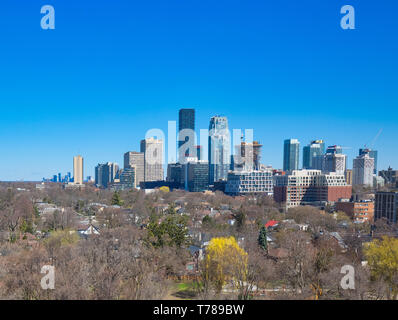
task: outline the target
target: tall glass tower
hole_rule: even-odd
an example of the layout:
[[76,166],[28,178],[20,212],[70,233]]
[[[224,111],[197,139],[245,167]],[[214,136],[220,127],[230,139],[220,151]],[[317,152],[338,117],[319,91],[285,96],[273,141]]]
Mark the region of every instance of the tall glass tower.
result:
[[[178,139],[178,150],[179,162],[185,162],[183,158],[196,156],[196,150],[194,150],[194,146],[195,142],[193,140],[194,138],[192,134],[195,130],[195,109],[179,109],[179,120],[178,133],[182,132],[181,133],[183,141],[179,141],[181,139]],[[186,143],[189,144],[186,149],[180,151],[180,147]],[[184,132],[185,128],[191,130],[191,133],[185,134]]]
[[227,117],[215,116],[211,118],[209,128],[209,152],[208,156],[209,162],[209,184],[211,185],[220,180],[227,180],[228,171],[230,164],[230,134],[228,128],[228,122]]
[[298,170],[299,168],[299,154],[300,142],[296,139],[288,139],[284,141],[284,153],[283,166],[283,170],[286,171]]
[[303,169],[312,169],[314,168],[313,159],[317,156],[323,155],[325,146],[323,140],[313,140],[308,146],[304,146],[303,149]]

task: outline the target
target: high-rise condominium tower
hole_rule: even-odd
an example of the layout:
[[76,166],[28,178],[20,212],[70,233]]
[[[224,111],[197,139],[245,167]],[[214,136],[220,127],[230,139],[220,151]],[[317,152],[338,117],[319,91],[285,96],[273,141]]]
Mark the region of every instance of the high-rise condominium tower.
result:
[[73,157],[73,165],[74,179],[74,183],[77,184],[83,184],[83,159],[80,155]]
[[368,154],[369,154],[370,157],[374,159],[374,174],[377,174],[377,164],[378,152],[375,150],[370,149],[366,148],[362,149],[363,148],[359,149],[359,155]]
[[116,176],[119,170],[119,168],[118,164],[110,162],[109,162],[102,164],[98,164],[95,168],[95,184],[99,187],[104,188],[108,188],[109,184],[114,182]]
[[131,151],[133,152],[126,152],[124,155],[124,168],[126,169],[135,167],[135,177],[136,187],[139,187],[140,183],[140,182],[144,182],[145,170],[145,166],[144,153],[142,152],[137,152]]
[[253,143],[249,143],[242,141],[240,145],[235,146],[235,155],[231,157],[232,161],[233,161],[232,165],[231,170],[244,170],[248,171],[255,170],[259,170],[260,166],[261,152],[262,145],[257,141],[253,141]]
[[152,138],[145,139],[141,141],[141,152],[144,153],[144,181],[156,181],[163,180],[164,175],[163,168],[163,140]]
[[325,146],[323,140],[313,140],[308,146],[304,146],[303,149],[303,169],[312,169],[314,168],[313,163],[313,159],[317,156],[323,155]]
[[284,153],[283,166],[283,170],[286,171],[298,170],[299,168],[299,156],[300,142],[296,139],[288,139],[284,141]]
[[369,156],[369,154],[364,154],[360,156],[359,156],[353,160],[353,185],[362,185],[373,186],[374,159]]
[[194,148],[195,143],[194,139],[195,123],[195,109],[180,109],[179,112],[178,139],[178,155],[180,163],[185,163],[185,157],[194,157],[196,156]]
[[216,182],[220,180],[226,180],[228,175],[228,171],[230,164],[230,136],[228,128],[228,122],[227,117],[215,116],[211,118],[209,128],[209,152],[208,156],[209,162],[209,184],[212,185]]

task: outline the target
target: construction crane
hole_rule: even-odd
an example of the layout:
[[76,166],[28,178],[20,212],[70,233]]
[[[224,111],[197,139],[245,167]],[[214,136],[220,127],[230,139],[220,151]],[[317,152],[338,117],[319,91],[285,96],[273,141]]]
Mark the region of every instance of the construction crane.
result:
[[[369,148],[373,148],[374,145],[381,134],[383,130],[383,128],[381,128],[376,135],[370,142],[369,144],[368,142]],[[367,146],[365,143],[365,148],[367,148]]]

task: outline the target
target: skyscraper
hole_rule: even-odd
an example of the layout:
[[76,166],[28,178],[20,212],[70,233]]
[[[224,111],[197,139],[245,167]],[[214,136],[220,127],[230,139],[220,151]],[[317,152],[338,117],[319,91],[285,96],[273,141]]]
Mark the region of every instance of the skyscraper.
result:
[[[195,130],[195,109],[180,109],[179,112],[178,140],[178,154],[180,163],[184,163],[186,157],[192,157],[196,156],[194,148],[195,143],[193,134]],[[185,147],[181,147],[186,143]],[[180,137],[182,141],[180,141]],[[189,129],[190,131],[186,130]]]
[[323,162],[322,171],[325,173],[335,172],[338,174],[344,175],[345,174],[346,166],[346,156],[347,155],[338,153],[336,154],[332,154],[328,153],[324,155]]
[[323,155],[324,153],[324,144],[323,140],[313,140],[308,146],[304,146],[303,149],[303,169],[314,169],[313,164],[313,159],[317,156]]
[[118,164],[110,162],[109,162],[102,164],[98,164],[95,168],[95,184],[99,187],[103,188],[107,188],[109,184],[113,183],[117,174],[119,170],[119,168]]
[[370,157],[374,159],[374,174],[377,174],[377,162],[378,152],[375,150],[370,149],[366,148],[360,149],[359,150],[359,155],[368,154],[369,154]]
[[374,159],[369,156],[369,154],[364,154],[359,156],[353,160],[353,185],[360,185],[373,186]]
[[83,184],[83,159],[80,155],[73,157],[73,166],[74,180],[74,184]]
[[257,141],[253,141],[253,143],[249,143],[242,141],[240,145],[235,146],[235,155],[231,156],[232,163],[231,170],[244,170],[248,171],[253,170],[259,170],[260,164],[261,155],[261,151],[262,145]]
[[144,153],[142,152],[136,152],[132,151],[130,152],[126,152],[124,155],[124,169],[131,168],[135,167],[135,175],[136,187],[139,187],[140,183],[140,182],[144,182],[145,170],[145,166]]
[[226,180],[230,163],[230,136],[228,128],[228,122],[227,117],[215,116],[211,118],[209,128],[209,152],[208,156],[209,160],[209,184],[212,185],[216,182],[220,180]]
[[151,181],[158,181],[163,180],[164,173],[163,170],[163,140],[152,138],[145,139],[141,141],[141,150],[144,154],[144,182]]
[[296,139],[288,139],[284,141],[284,153],[283,166],[283,170],[286,171],[298,170],[299,168],[299,156],[300,142]]

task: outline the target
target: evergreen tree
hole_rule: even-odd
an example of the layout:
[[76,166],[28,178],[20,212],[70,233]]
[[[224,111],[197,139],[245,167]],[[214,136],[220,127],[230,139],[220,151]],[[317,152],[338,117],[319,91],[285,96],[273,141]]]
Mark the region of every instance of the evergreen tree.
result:
[[259,246],[265,251],[268,252],[267,236],[267,232],[265,226],[262,226],[262,227],[259,234],[258,241]]
[[120,195],[117,191],[115,191],[112,197],[111,204],[112,205],[122,206],[123,205],[123,201],[121,200]]

